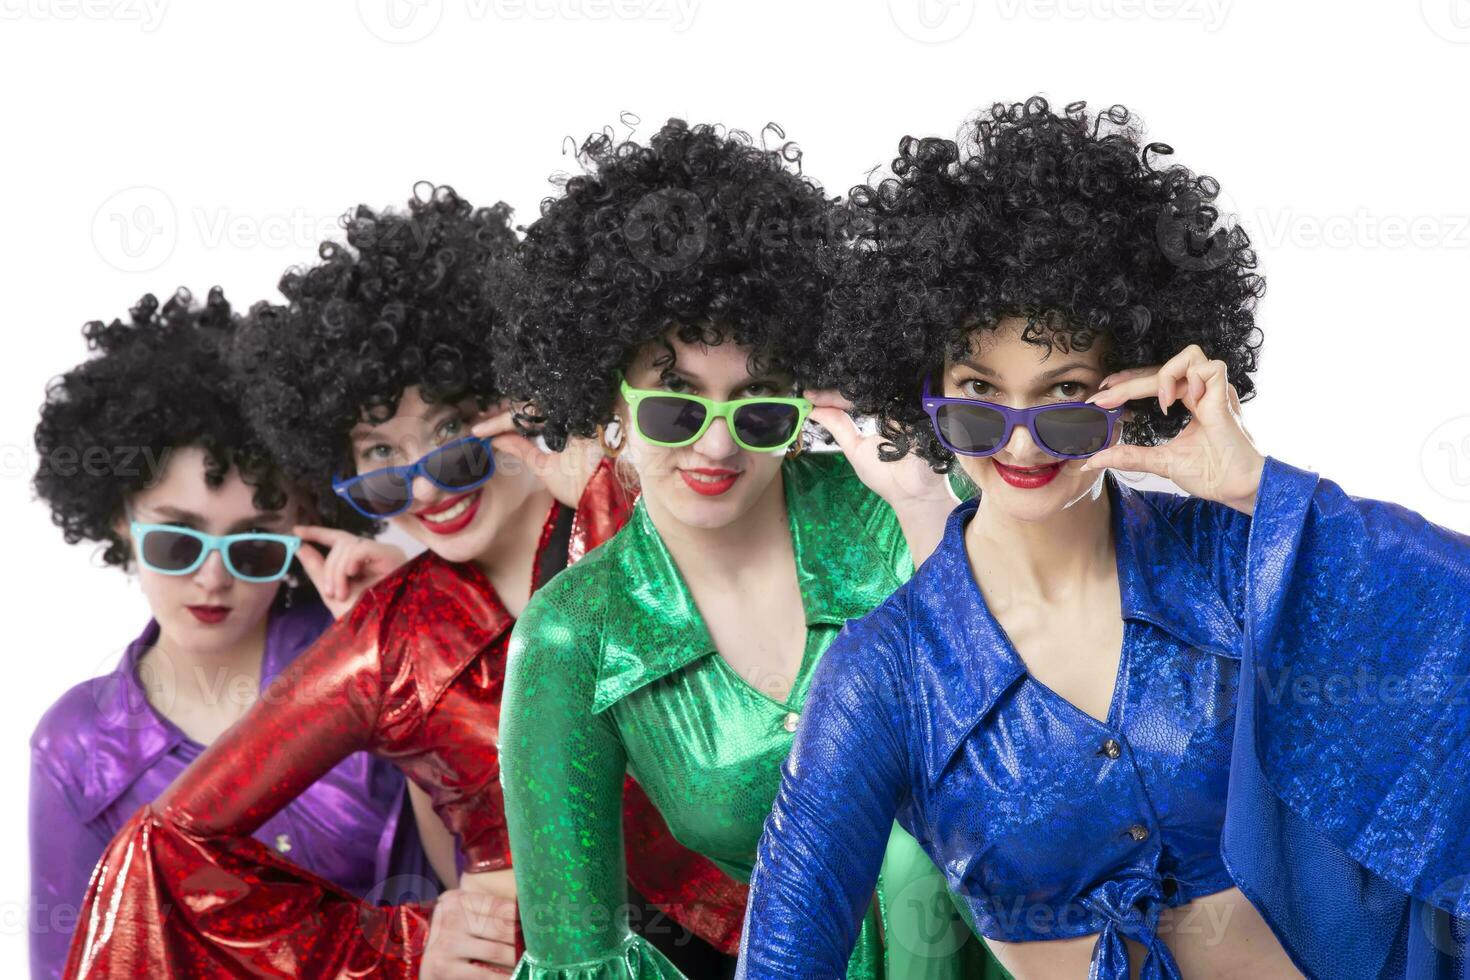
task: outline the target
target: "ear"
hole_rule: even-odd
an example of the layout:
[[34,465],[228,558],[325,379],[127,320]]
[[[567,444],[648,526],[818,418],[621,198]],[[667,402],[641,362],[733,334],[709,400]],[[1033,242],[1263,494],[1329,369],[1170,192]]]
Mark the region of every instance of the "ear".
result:
[[130,527],[130,521],[124,509],[116,517],[110,528],[127,555],[125,569],[134,562],[133,546]]
[[322,525],[322,518],[317,497],[314,493],[303,491],[292,492],[291,499],[295,512],[295,519],[291,523],[299,525]]

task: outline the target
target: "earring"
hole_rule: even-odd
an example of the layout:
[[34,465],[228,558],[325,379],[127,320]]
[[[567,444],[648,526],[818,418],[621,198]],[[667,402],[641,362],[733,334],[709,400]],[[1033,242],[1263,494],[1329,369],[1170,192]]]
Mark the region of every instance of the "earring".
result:
[[804,449],[803,439],[799,436],[785,451],[785,458],[790,459],[799,455]]
[[624,438],[621,420],[615,417],[614,421],[617,422],[617,431],[619,435],[618,443],[614,446],[609,445],[606,438],[606,426],[601,425],[597,426],[598,441],[605,457],[615,459],[622,452],[626,445],[626,439]]
[[284,608],[292,608],[295,594],[300,585],[299,579],[293,574],[288,574],[285,578],[285,594],[283,598],[283,604]]

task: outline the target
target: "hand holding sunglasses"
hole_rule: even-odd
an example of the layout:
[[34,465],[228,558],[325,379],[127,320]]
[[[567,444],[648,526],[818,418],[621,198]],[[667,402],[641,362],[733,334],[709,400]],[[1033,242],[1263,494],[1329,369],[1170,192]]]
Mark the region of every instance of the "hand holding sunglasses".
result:
[[760,397],[726,400],[714,400],[693,394],[634,388],[624,378],[620,383],[620,390],[629,407],[633,429],[643,441],[665,448],[677,448],[693,444],[702,437],[716,418],[725,418],[735,444],[750,452],[772,452],[786,449],[795,441],[813,408],[813,402],[801,397]]
[[374,520],[392,517],[407,511],[413,504],[413,483],[416,477],[421,476],[440,489],[450,493],[461,493],[483,485],[494,474],[495,466],[490,439],[471,436],[447,444],[426,454],[412,464],[379,468],[351,477],[333,479],[333,490],[360,513]]
[[134,521],[129,524],[135,552],[144,568],[166,575],[187,575],[199,570],[212,550],[220,550],[226,570],[236,578],[249,582],[269,582],[278,580],[285,576],[302,541],[298,536],[258,532],[249,532],[218,536],[178,525],[144,523]]
[[1136,399],[1157,397],[1165,411],[1176,399],[1192,414],[1189,422],[1172,440],[1157,446],[1118,445],[1082,465],[1085,470],[1109,467],[1164,476],[1192,496],[1219,502],[1243,513],[1252,515],[1265,461],[1243,424],[1238,393],[1229,380],[1228,367],[1223,361],[1208,359],[1199,345],[1190,345],[1161,366],[1130,369],[1103,380],[1111,385],[1091,396],[1090,401],[1105,406]]

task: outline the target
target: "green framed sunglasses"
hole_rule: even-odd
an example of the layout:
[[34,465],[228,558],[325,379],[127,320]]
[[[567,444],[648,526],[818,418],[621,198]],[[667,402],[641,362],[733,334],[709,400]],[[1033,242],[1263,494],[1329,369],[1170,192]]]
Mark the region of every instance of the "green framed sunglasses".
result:
[[635,388],[622,378],[619,390],[628,403],[633,429],[643,441],[665,448],[676,448],[689,445],[701,438],[715,418],[724,418],[737,445],[751,452],[771,452],[785,449],[795,441],[814,406],[808,399],[797,397],[761,397],[718,401],[691,394]]

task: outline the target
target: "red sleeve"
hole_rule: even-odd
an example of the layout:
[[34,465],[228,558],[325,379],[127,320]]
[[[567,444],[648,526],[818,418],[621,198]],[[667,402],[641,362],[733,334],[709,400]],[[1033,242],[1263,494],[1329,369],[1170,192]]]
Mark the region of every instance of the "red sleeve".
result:
[[392,587],[373,590],[273,681],[245,717],[211,745],[151,806],[141,809],[114,838],[91,875],[65,971],[66,977],[282,977],[352,975],[413,978],[427,929],[428,909],[422,906],[376,907],[288,862],[248,835],[345,757],[372,744],[382,693],[378,638],[393,595]]

